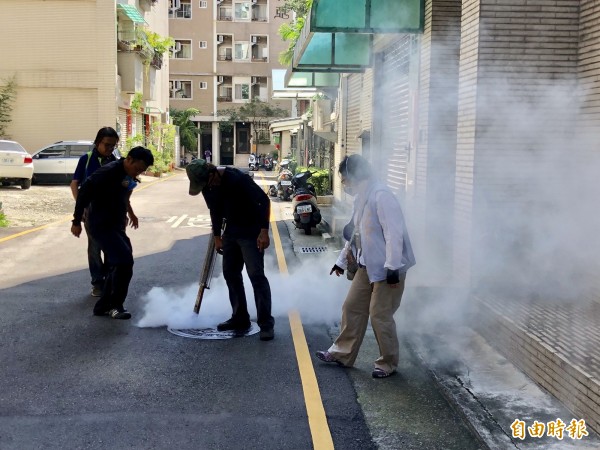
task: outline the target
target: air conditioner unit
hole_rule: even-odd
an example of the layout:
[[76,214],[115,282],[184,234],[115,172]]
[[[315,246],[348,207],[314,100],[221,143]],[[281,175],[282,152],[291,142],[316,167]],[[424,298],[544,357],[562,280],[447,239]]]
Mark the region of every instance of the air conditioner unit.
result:
[[223,42],[224,40],[224,36],[222,35],[217,35],[217,42]]
[[254,44],[258,43],[258,36],[252,36],[251,38],[251,42]]
[[182,47],[181,42],[176,42],[174,46],[174,51],[177,52],[181,51]]
[[251,78],[251,84],[254,85],[259,84],[259,77],[253,76]]
[[218,84],[222,84],[224,81],[224,77],[222,76],[217,76],[217,82]]
[[181,4],[180,0],[170,0],[170,9],[175,10],[176,10],[181,8]]

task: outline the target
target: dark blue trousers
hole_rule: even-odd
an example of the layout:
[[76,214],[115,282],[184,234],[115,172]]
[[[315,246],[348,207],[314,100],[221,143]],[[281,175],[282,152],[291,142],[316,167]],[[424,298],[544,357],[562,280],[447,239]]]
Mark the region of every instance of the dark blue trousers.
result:
[[264,272],[264,253],[258,250],[256,238],[240,238],[223,235],[223,274],[228,287],[230,300],[233,312],[231,317],[237,322],[244,323],[249,321],[249,316],[242,275],[242,271],[245,266],[253,288],[257,312],[257,322],[261,329],[272,329],[274,325],[274,319],[271,314],[271,292],[269,283]]
[[96,304],[95,309],[111,310],[110,309],[123,307],[128,291],[129,286],[133,273],[133,265],[134,263],[131,243],[124,229],[115,229],[99,230],[92,228],[92,234],[98,243],[104,253],[108,269],[102,295]]

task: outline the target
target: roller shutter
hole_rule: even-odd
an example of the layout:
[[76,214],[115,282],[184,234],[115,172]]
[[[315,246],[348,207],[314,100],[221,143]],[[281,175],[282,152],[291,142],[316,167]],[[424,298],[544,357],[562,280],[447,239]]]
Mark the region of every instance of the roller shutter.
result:
[[382,51],[376,61],[375,85],[376,107],[374,114],[377,125],[378,141],[380,152],[380,163],[383,164],[381,172],[385,177],[387,183],[398,195],[404,195],[407,187],[409,130],[409,86],[410,36],[402,36]]
[[346,134],[345,138],[346,152],[347,155],[360,153],[360,141],[358,140],[358,136],[361,130],[361,107],[362,85],[362,74],[353,74],[348,77],[346,99],[347,97],[346,124]]

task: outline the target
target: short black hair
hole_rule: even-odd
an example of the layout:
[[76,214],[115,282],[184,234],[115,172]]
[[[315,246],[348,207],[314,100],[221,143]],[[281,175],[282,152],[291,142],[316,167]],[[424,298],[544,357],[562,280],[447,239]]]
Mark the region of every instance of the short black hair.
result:
[[126,157],[130,157],[134,160],[142,160],[148,168],[154,164],[154,158],[152,152],[148,149],[144,147],[140,146],[136,146],[131,149]]
[[341,175],[353,181],[361,181],[370,178],[372,174],[371,166],[368,160],[357,154],[354,154],[346,157],[340,162],[338,169]]
[[94,139],[94,144],[97,145],[101,142],[104,137],[108,137],[115,138],[119,141],[119,136],[117,132],[114,128],[106,126],[101,128],[100,129],[97,133],[95,140]]

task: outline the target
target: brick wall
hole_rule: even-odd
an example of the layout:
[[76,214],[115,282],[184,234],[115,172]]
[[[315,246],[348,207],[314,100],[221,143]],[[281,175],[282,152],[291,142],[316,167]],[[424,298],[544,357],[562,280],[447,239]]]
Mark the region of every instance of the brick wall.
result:
[[[553,395],[580,418],[584,419],[588,427],[593,428],[596,432],[600,432],[600,382],[595,376],[573,361],[568,352],[550,345],[508,312],[506,302],[499,302],[474,296],[472,300],[479,315],[479,320],[475,321],[475,329],[493,346],[524,371],[527,375]],[[542,307],[538,314],[549,313]],[[555,337],[557,333],[555,330],[547,330]]]
[[[538,218],[542,224],[546,215],[551,215],[553,199],[557,191],[551,181],[557,179],[569,156],[565,150],[573,139],[576,105],[573,99],[576,85],[578,37],[579,33],[578,0],[534,0],[524,3],[518,0],[481,0],[471,7],[471,2],[463,8],[463,42],[461,52],[461,87],[459,104],[464,106],[459,114],[459,143],[456,193],[457,197],[456,224],[461,250],[461,260],[473,259],[471,277],[484,284],[493,283],[502,271],[511,269],[510,277],[514,284],[527,284],[541,274],[533,272],[542,257],[532,243],[538,230],[531,218]],[[470,226],[471,236],[467,235],[461,228]],[[464,115],[462,111],[468,111],[475,114]],[[477,85],[473,85],[475,70]],[[472,19],[476,10],[479,18]]]
[[419,83],[419,122],[416,152],[415,179],[415,208],[416,220],[425,226],[414,227],[416,237],[421,244],[421,254],[419,266],[416,270],[427,274],[430,283],[433,274],[439,274],[438,282],[443,282],[445,276],[451,274],[452,221],[450,219],[453,211],[456,155],[456,129],[458,105],[458,70],[460,43],[461,0],[428,0],[425,6],[425,25],[421,43]]
[[457,130],[456,171],[454,208],[454,245],[453,270],[455,278],[458,282],[463,284],[468,283],[471,263],[470,255],[474,180],[475,136],[478,70],[480,14],[480,0],[464,0],[462,5],[461,36],[459,67],[458,111]]

